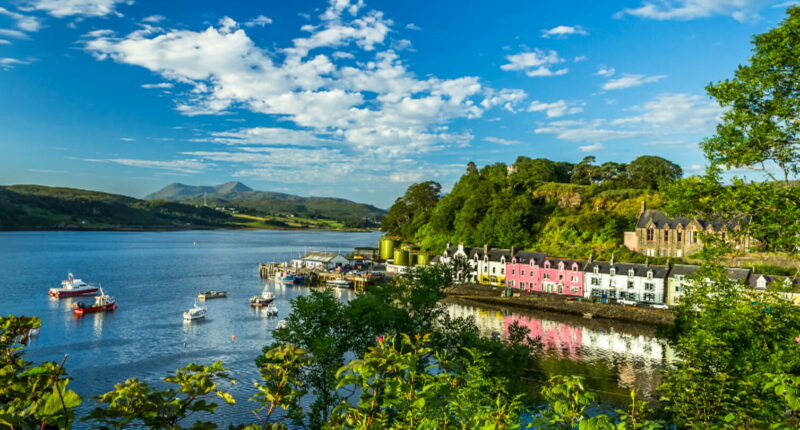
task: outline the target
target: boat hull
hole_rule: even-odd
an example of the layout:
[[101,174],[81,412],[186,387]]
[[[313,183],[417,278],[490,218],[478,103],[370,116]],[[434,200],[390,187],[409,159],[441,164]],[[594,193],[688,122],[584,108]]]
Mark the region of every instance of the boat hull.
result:
[[250,306],[255,307],[265,307],[269,306],[272,302],[274,300],[268,300],[270,301],[252,302],[251,301]]
[[57,298],[63,298],[80,296],[92,294],[96,293],[100,289],[95,287],[90,287],[92,288],[74,289],[70,290],[52,289],[49,292],[50,296]]
[[117,307],[116,304],[108,304],[110,305],[96,306],[91,306],[82,308],[80,307],[73,310],[74,314],[79,315],[102,312],[114,311]]

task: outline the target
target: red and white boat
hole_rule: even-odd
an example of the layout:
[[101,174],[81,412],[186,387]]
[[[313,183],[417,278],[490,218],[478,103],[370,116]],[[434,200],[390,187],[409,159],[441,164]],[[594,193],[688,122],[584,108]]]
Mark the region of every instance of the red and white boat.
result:
[[101,294],[95,297],[95,300],[93,304],[89,305],[79,302],[73,306],[73,312],[77,315],[82,315],[87,313],[91,313],[111,311],[115,310],[117,307],[114,298],[104,293],[102,289],[100,289]]
[[84,282],[80,279],[74,278],[73,274],[69,273],[67,279],[61,282],[61,288],[51,288],[49,291],[50,296],[58,298],[79,296],[96,293],[99,289],[99,287],[88,284]]

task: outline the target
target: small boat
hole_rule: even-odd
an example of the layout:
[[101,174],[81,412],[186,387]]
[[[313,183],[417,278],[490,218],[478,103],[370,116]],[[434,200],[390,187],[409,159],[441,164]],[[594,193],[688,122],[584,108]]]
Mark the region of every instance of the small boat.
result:
[[278,314],[278,310],[274,303],[269,304],[269,305],[261,309],[264,309],[264,313],[268,316],[277,316]]
[[212,290],[207,292],[199,293],[197,294],[197,298],[201,300],[204,300],[218,298],[224,298],[228,295],[226,291],[220,291]]
[[327,281],[327,286],[339,288],[350,288],[351,286],[351,282],[343,278],[335,278],[337,279],[332,279]]
[[62,280],[60,288],[50,288],[49,295],[56,298],[80,296],[82,295],[95,294],[99,289],[99,287],[88,284],[80,279],[75,278],[72,273],[68,273],[68,276],[66,280]]
[[198,306],[196,302],[195,302],[194,306],[188,310],[183,313],[183,320],[195,320],[204,319],[206,315],[207,308],[205,307]]
[[80,302],[73,305],[73,312],[77,315],[82,315],[87,313],[91,313],[111,311],[115,310],[117,308],[115,300],[112,296],[105,294],[101,287],[100,291],[100,295],[95,297],[94,303],[90,305]]
[[275,273],[273,280],[278,283],[284,284],[291,285],[295,283],[295,274],[290,272],[284,272],[280,271]]
[[264,307],[269,306],[273,302],[275,298],[273,293],[267,291],[263,291],[261,295],[251,297],[249,301],[251,306],[256,307]]
[[305,276],[303,275],[295,275],[294,280],[294,284],[297,285],[301,285],[305,283]]
[[276,331],[277,330],[285,329],[287,326],[287,324],[285,320],[281,320],[277,323],[276,327]]

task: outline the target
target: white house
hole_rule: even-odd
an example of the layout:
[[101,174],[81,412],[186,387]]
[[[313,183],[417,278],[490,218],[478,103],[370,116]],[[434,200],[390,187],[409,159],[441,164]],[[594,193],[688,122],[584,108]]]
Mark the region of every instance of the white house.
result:
[[612,262],[590,262],[585,266],[584,285],[584,297],[592,297],[612,299],[624,299],[638,302],[663,304],[665,300],[665,292],[666,280],[669,270],[667,266],[636,264],[616,263]]
[[450,246],[449,243],[443,254],[433,261],[444,264],[450,264],[453,260],[453,259],[458,257],[463,258],[468,262],[470,269],[468,273],[460,273],[456,274],[456,280],[463,282],[477,282],[477,276],[476,263],[471,257],[475,249],[471,247],[466,247],[462,244],[458,244],[457,246]]
[[514,253],[514,249],[508,249],[490,248],[487,244],[482,248],[477,248],[473,250],[471,259],[474,263],[476,270],[476,278],[478,283],[486,285],[505,286],[506,270],[506,264],[511,262],[512,257]]
[[342,267],[347,265],[351,262],[347,258],[338,253],[330,252],[311,252],[301,258],[292,260],[291,263],[292,267],[299,268],[305,268],[319,270],[332,270],[338,267]]

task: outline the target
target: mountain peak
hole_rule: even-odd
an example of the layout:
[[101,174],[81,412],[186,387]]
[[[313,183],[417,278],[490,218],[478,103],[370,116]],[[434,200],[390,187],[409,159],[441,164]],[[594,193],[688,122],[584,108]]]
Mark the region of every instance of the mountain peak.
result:
[[245,192],[249,191],[253,191],[253,189],[238,181],[231,181],[220,185],[214,186],[215,191],[220,194],[227,194]]

